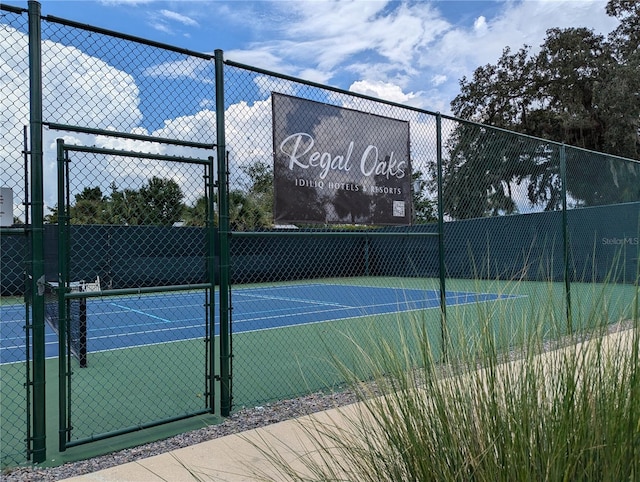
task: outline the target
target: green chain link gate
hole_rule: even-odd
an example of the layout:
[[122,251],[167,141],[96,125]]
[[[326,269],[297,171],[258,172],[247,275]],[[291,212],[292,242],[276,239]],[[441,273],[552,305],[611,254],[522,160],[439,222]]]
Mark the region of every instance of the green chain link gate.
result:
[[[205,210],[207,226],[197,229],[173,225],[171,208],[176,185],[152,175],[159,171],[169,171],[183,180],[181,189],[204,194],[206,199],[214,199],[213,159],[184,158],[65,144],[58,139],[58,265],[57,295],[45,304],[57,308],[59,343],[59,449],[63,451],[69,447],[189,417],[214,411],[214,327],[215,295],[213,217],[210,209]],[[110,185],[108,212],[95,213],[93,203],[104,201],[99,189],[85,187]],[[83,225],[77,224],[88,214],[110,218],[112,225]],[[171,312],[181,311],[183,316],[169,323],[166,317]],[[108,172],[100,167],[110,163],[118,163],[119,168]],[[118,220],[125,221],[125,225],[114,225]],[[155,188],[153,199],[146,197]]]

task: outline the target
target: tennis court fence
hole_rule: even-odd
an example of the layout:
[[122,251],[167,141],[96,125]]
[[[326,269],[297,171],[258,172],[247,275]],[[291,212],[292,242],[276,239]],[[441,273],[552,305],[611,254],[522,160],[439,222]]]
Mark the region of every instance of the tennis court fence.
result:
[[[616,301],[597,308],[613,321],[625,316],[637,291],[640,220],[640,162],[556,143],[307,81],[226,59],[223,52],[201,53],[44,14],[36,1],[24,7],[0,5],[0,60],[8,74],[0,164],[3,207],[10,206],[9,220],[0,227],[1,393],[0,428],[2,467],[74,456],[80,447],[106,439],[125,445],[130,434],[202,419],[208,424],[239,409],[323,390],[341,389],[343,381],[328,361],[328,352],[350,358],[348,339],[364,341],[373,334],[398,343],[398,324],[417,321],[427,327],[436,357],[445,356],[447,324],[462,319],[474,330],[473,300],[512,314],[551,305],[568,330],[579,329],[588,313],[594,285],[616,293]],[[64,336],[56,335],[55,318],[63,318]],[[86,345],[83,330],[69,322],[86,319]],[[81,290],[80,281],[94,282],[100,285]]]

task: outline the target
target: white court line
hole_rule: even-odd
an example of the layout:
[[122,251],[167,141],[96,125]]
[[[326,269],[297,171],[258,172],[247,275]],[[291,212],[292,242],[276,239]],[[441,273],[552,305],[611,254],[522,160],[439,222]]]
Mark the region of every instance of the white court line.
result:
[[136,313],[141,314],[148,317],[162,321],[166,323],[171,323],[174,321],[154,315],[141,310],[134,309],[126,306],[111,302],[110,304],[119,308],[123,309],[127,311]]
[[[92,351],[91,353],[100,353],[124,350],[138,347],[151,346],[170,344],[203,339],[203,336],[198,337],[156,342],[138,345],[110,348]],[[333,322],[336,319],[329,319],[282,326],[268,327],[259,328],[232,333],[234,335],[281,329],[291,328],[308,325],[314,325]],[[530,295],[520,294],[496,298],[490,300],[470,301],[462,303],[457,303],[452,306],[459,306],[480,303],[486,303],[492,301],[503,301],[524,298],[528,298]],[[418,311],[435,309],[440,307],[439,303],[438,305],[431,307],[424,307],[410,308],[402,311],[401,313],[408,313]],[[386,312],[370,315],[359,315],[342,318],[340,320],[347,320],[361,318],[365,316],[372,316],[393,314],[393,312]],[[233,320],[233,325],[248,322],[256,320],[254,319],[240,321],[238,320]],[[11,362],[2,362],[0,365],[8,365],[16,363],[24,363],[24,361],[13,361]],[[210,339],[219,338],[219,334],[210,333]],[[51,356],[47,356],[46,359],[53,359],[58,358],[57,354]],[[295,316],[299,313],[285,315],[285,317]],[[386,304],[372,305],[370,306],[381,306]],[[268,317],[258,318],[258,320],[268,318]],[[121,334],[118,336],[125,336],[128,334]],[[47,346],[53,342],[46,342]],[[488,293],[492,296],[496,293]],[[214,326],[220,322],[214,322]]]
[[236,293],[235,296],[244,296],[254,298],[269,300],[274,300],[294,302],[325,306],[331,306],[345,308],[353,308],[353,306],[336,303],[322,301],[300,298],[285,297],[264,295],[251,294],[245,293]]

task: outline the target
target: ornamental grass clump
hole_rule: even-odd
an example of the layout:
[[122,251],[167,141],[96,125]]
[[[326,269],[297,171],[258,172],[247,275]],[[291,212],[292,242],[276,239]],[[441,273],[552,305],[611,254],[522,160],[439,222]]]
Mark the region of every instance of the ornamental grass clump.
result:
[[[484,307],[478,309],[479,327],[472,335],[465,325],[449,331],[449,344],[446,361],[433,357],[439,350],[433,344],[421,319],[415,315],[410,327],[398,321],[399,337],[394,341],[374,335],[365,343],[353,339],[352,349],[359,361],[357,368],[333,359],[359,398],[359,403],[322,417],[309,417],[299,422],[310,450],[296,454],[295,463],[281,454],[286,440],[279,447],[252,442],[281,474],[278,480],[410,481],[539,481],[543,480],[624,481],[640,480],[640,389],[638,291],[636,286],[631,316],[614,331],[600,308],[593,310],[585,324],[590,332],[566,333],[566,320],[552,319],[556,310],[537,310],[541,319],[531,319],[534,309],[522,320],[501,319],[509,313],[492,312]],[[503,333],[494,326],[512,326],[519,323],[526,328]],[[257,478],[270,479],[265,473],[253,475]]]

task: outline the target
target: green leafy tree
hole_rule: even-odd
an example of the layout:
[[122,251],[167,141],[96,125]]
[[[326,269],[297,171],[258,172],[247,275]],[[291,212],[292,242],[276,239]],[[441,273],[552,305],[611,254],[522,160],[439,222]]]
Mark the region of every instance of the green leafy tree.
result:
[[265,211],[264,206],[256,201],[256,197],[239,190],[234,190],[229,193],[229,226],[232,231],[251,231],[257,229],[270,227],[272,223],[272,217],[271,212]]
[[86,187],[83,191],[75,196],[75,204],[70,208],[71,224],[104,224],[108,219],[108,199],[104,197],[100,188],[96,187],[90,188]]
[[426,180],[423,172],[419,170],[414,170],[412,173],[412,202],[413,206],[412,217],[412,222],[415,224],[420,224],[429,223],[437,221],[437,201],[435,201],[429,196],[428,181]]
[[194,202],[193,206],[185,206],[183,213],[183,219],[186,226],[199,226],[203,227],[207,225],[207,218],[209,210],[208,204],[209,202],[207,197],[201,196]]
[[244,231],[267,228],[273,226],[273,200],[274,196],[273,185],[273,171],[270,165],[263,161],[258,161],[250,165],[240,167],[249,180],[247,190],[236,189],[229,193],[229,223],[232,230]]
[[47,224],[57,224],[58,220],[58,208],[57,203],[55,206],[51,207],[47,206],[48,211],[49,209],[49,214],[45,215],[44,218],[44,223]]
[[[74,196],[75,202],[69,207],[70,223],[75,224],[103,224],[126,225],[157,225],[170,226],[182,219],[185,209],[183,202],[183,194],[177,182],[171,179],[164,179],[153,176],[143,187],[138,190],[127,188],[120,190],[115,183],[110,184],[111,192],[109,196],[104,195],[99,187],[85,187],[82,192]],[[49,209],[50,213],[45,218],[46,223],[54,224],[58,222],[59,210],[57,205]]]
[[[537,55],[531,55],[531,47],[525,46],[515,53],[507,47],[496,64],[479,67],[471,80],[464,78],[460,82],[461,92],[452,102],[453,112],[461,118],[595,151],[640,159],[640,70],[638,62],[638,35],[639,9],[637,3],[623,0],[610,0],[606,11],[622,21],[608,39],[584,28],[550,29]],[[512,193],[514,186],[522,185],[531,205],[541,206],[547,210],[556,209],[561,202],[558,146],[554,144],[514,137],[506,133],[460,121],[447,141],[447,157],[444,169],[444,200],[446,214],[457,219],[517,212]],[[568,192],[574,204],[585,206],[636,200],[640,197],[640,169],[637,165],[569,148],[567,152]]]
[[139,192],[140,201],[145,211],[146,215],[142,217],[144,224],[170,226],[181,219],[183,211],[183,194],[181,189],[177,182],[172,179],[164,179],[154,176],[148,182],[148,184],[142,187]]
[[112,184],[112,190],[110,198],[109,211],[109,224],[124,225],[140,225],[145,224],[146,213],[142,198],[137,190],[128,189],[118,190],[116,186]]

